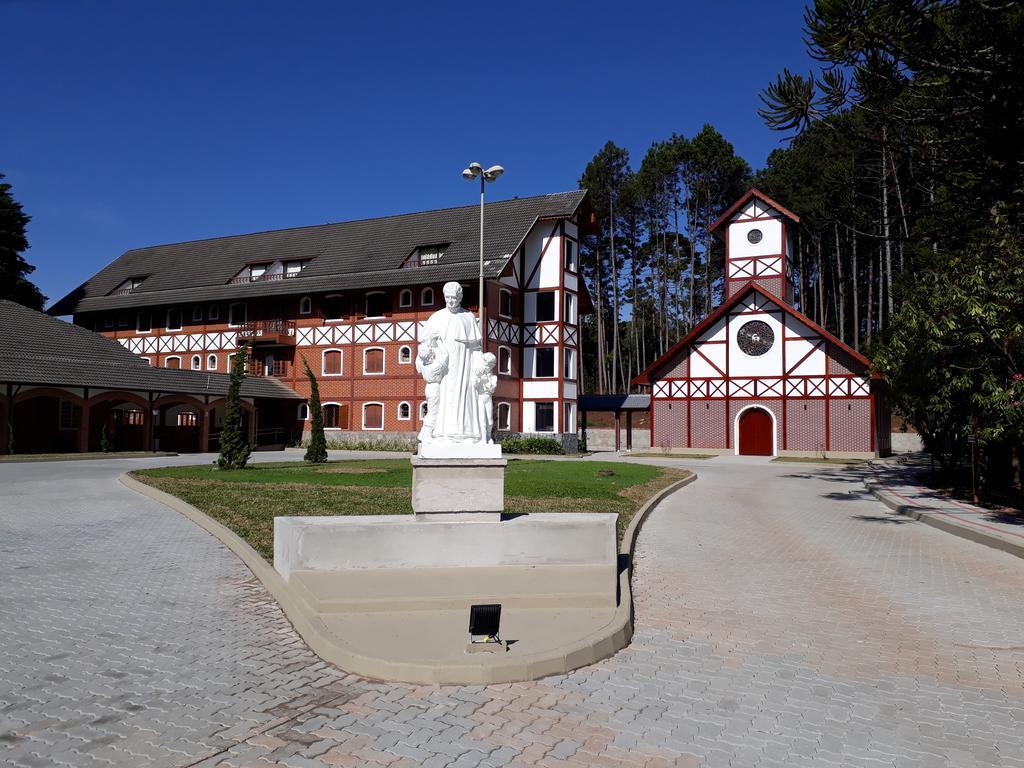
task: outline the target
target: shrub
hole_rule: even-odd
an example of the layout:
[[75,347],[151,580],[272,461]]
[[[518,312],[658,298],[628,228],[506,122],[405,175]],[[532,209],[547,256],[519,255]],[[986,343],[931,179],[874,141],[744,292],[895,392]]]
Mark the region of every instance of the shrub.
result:
[[501,442],[502,453],[513,454],[565,454],[560,442],[554,438],[538,437],[507,438]]
[[310,383],[311,391],[308,405],[311,422],[311,436],[307,450],[304,456],[304,461],[311,463],[325,463],[328,459],[327,449],[323,424],[323,418],[318,383],[305,358],[302,358],[306,374]]
[[220,436],[220,452],[215,464],[222,469],[241,469],[245,467],[251,452],[251,447],[242,432],[242,413],[240,395],[241,383],[245,376],[245,369],[248,346],[243,342],[235,355],[230,375],[229,389],[227,394],[224,424]]
[[327,448],[334,450],[373,451],[388,451],[413,453],[416,449],[416,441],[412,439],[405,440],[397,439],[371,439],[346,441],[342,440],[332,440],[327,442]]

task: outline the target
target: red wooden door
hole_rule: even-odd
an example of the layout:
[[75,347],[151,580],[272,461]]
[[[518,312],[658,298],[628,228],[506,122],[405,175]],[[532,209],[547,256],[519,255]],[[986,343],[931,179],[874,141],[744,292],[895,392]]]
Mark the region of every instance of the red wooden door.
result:
[[773,455],[773,439],[772,420],[767,412],[759,408],[746,409],[740,417],[739,430],[739,454],[744,455]]

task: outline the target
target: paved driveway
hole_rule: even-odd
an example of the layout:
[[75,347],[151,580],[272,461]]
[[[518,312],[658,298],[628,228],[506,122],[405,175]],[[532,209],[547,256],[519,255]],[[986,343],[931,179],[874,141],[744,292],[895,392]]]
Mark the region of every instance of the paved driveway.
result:
[[308,651],[256,580],[221,544],[176,514],[119,486],[115,475],[124,468],[168,459],[0,465],[0,762],[14,765],[461,766],[488,765],[610,766],[867,766],[1024,765],[1024,561],[888,514],[865,494],[855,472],[722,458],[693,464],[702,478],[658,507],[642,532],[636,560],[637,634],[630,648],[591,668],[534,683],[483,687],[417,687],[368,682],[325,666]]

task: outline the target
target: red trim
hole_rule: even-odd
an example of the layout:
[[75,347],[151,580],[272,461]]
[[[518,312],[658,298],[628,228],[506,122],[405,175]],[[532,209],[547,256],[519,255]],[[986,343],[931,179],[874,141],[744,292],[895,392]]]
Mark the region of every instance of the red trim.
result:
[[875,453],[876,447],[876,433],[878,429],[878,425],[876,420],[875,403],[875,396],[873,392],[869,397],[870,407],[870,421],[871,425],[870,434],[870,450]]
[[[783,451],[787,449],[787,420],[788,402],[786,396],[787,386],[786,388],[787,381],[784,375],[782,382],[782,400],[781,405],[782,437],[781,442]],[[786,346],[785,342],[786,334],[786,314],[781,315],[781,334],[783,341],[781,349],[781,368],[785,375],[786,369]]]
[[[795,370],[815,352],[821,350],[824,343],[824,339],[820,339],[814,343],[814,344],[810,350],[794,364],[792,368],[787,370],[784,363],[783,366],[783,376],[791,376]],[[783,344],[783,355],[784,353],[785,344]],[[827,361],[826,363],[826,372],[827,370]]]
[[533,290],[541,290],[539,289],[531,289],[530,285],[539,270],[545,255],[560,227],[561,221],[557,221],[552,229],[534,267],[524,285],[524,291]]
[[830,389],[828,381],[828,355],[826,354],[825,359],[824,396],[825,418],[825,448],[826,452],[831,450],[830,429],[830,412],[831,408]]
[[644,385],[651,384],[651,374],[666,364],[709,327],[715,323],[752,290],[773,302],[787,314],[799,321],[867,367],[871,367],[871,361],[824,329],[805,315],[792,307],[785,301],[751,280],[744,288],[736,292],[685,336],[632,380],[631,385]]
[[[727,379],[729,378],[728,374],[719,367],[705,355],[701,351],[698,347],[694,347],[693,352],[701,357],[713,368],[720,373],[723,379]],[[728,346],[726,346],[726,368],[728,368]],[[698,377],[701,378],[714,378],[712,377]]]
[[714,222],[710,228],[710,232],[715,232],[723,223],[752,198],[756,197],[767,205],[790,219],[795,223],[799,223],[800,220],[798,216],[776,202],[756,188],[752,188],[732,205]]

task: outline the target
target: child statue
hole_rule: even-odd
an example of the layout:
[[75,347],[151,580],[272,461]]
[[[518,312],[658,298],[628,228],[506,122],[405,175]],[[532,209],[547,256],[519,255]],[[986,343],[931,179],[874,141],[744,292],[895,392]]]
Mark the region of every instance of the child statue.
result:
[[420,373],[425,382],[425,394],[427,409],[418,438],[421,443],[431,443],[441,395],[441,382],[447,372],[448,364],[448,353],[436,332],[428,332],[427,337],[419,346],[415,363],[416,370]]
[[496,388],[497,378],[493,373],[497,359],[493,353],[485,353],[478,356],[474,369],[474,387],[477,395],[479,419],[481,431],[481,443],[493,444],[493,407],[492,396]]

